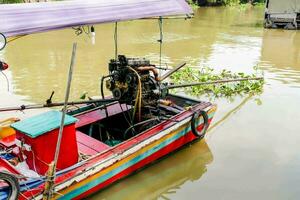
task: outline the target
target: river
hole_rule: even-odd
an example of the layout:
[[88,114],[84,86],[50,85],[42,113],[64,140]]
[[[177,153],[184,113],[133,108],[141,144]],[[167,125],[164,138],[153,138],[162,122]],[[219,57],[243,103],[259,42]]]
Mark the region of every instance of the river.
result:
[[[171,66],[184,60],[192,67],[208,66],[219,70],[224,68],[237,72],[253,73],[253,66],[258,66],[264,74],[266,81],[263,94],[256,96],[245,96],[232,99],[212,99],[219,107],[212,127],[203,141],[194,144],[90,197],[89,199],[220,199],[228,200],[235,199],[298,199],[300,192],[298,185],[300,181],[300,75],[300,35],[299,31],[275,30],[265,30],[262,26],[264,8],[202,8],[195,10],[195,17],[189,20],[177,19],[165,20],[163,26],[164,36],[162,52],[162,63]],[[30,35],[9,43],[5,51],[0,52],[0,57],[10,64],[10,68],[6,73],[9,79],[10,92],[6,93],[7,87],[4,77],[0,75],[1,107],[25,101],[38,103],[44,102],[55,90],[54,101],[63,100],[73,41],[78,42],[78,46],[71,98],[77,100],[85,91],[91,96],[99,95],[99,77],[106,74],[108,61],[114,57],[114,24],[96,25],[96,44],[92,46],[91,39],[86,35],[75,36],[73,29]],[[157,20],[145,20],[118,23],[118,50],[120,54],[149,58],[158,64],[159,57],[159,29]]]

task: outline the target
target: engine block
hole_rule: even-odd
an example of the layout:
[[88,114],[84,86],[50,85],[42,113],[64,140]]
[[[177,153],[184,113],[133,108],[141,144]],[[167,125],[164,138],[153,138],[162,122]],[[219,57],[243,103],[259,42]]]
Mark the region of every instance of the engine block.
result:
[[121,103],[125,103],[129,104],[134,105],[139,89],[139,84],[141,84],[141,96],[142,106],[153,106],[157,105],[157,101],[162,96],[161,91],[158,74],[158,71],[155,66],[150,63],[150,61],[144,58],[127,58],[123,55],[119,55],[117,61],[116,59],[112,59],[109,64],[109,78],[106,82],[106,88],[112,92],[114,98],[118,99]]

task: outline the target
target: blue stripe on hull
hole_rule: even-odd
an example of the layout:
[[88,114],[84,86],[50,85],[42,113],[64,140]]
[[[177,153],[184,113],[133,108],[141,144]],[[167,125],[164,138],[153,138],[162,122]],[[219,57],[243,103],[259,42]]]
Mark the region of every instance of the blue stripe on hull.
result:
[[[100,184],[120,173],[126,169],[132,166],[150,156],[161,149],[177,140],[182,137],[192,129],[189,127],[187,127],[172,137],[167,139],[161,143],[155,146],[151,149],[147,151],[143,154],[139,155],[126,163],[113,170],[102,176],[98,178],[93,180],[87,184],[70,192],[59,199],[70,199],[74,198]],[[209,119],[213,118],[214,113],[209,114]],[[199,124],[203,124],[203,120],[199,120]]]

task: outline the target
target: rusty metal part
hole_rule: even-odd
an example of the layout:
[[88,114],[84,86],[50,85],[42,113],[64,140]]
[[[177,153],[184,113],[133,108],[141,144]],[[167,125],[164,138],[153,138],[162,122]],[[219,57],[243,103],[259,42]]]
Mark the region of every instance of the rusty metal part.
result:
[[138,67],[137,70],[140,71],[152,71],[152,72],[154,76],[156,81],[159,81],[159,76],[158,78],[159,75],[158,70],[154,67],[156,66],[140,66],[142,67]]

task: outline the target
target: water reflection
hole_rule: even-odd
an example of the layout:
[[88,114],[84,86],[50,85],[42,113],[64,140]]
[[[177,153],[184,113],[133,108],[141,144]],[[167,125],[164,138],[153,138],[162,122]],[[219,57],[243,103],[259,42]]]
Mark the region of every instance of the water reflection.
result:
[[[199,180],[208,169],[208,165],[212,163],[213,159],[213,156],[206,142],[203,140],[200,142],[196,143],[177,152],[173,155],[155,164],[155,165],[143,170],[143,171],[132,176],[130,178],[112,185],[109,190],[105,190],[89,198],[90,199],[162,199],[168,199],[168,195],[175,193],[183,184]],[[187,158],[189,162],[186,162]]]
[[277,80],[285,84],[289,84],[291,86],[296,87],[300,87],[300,48],[299,44],[300,40],[300,35],[298,31],[273,30],[265,30],[263,36],[263,41],[261,51],[261,61],[263,68],[275,75],[271,79]]
[[[55,98],[61,100],[65,91],[64,89],[66,84],[67,72],[70,60],[72,44],[73,41],[77,41],[80,47],[77,52],[75,72],[72,84],[72,98],[78,99],[81,93],[93,87],[92,92],[96,93],[100,75],[105,73],[106,69],[100,62],[97,55],[100,50],[95,50],[93,46],[88,42],[85,41],[86,37],[76,37],[72,31],[59,31],[49,33],[27,36],[9,44],[5,54],[5,60],[10,64],[13,78],[13,92],[20,95],[29,96],[32,101],[39,102],[44,101],[50,94],[52,90],[56,90]],[[88,54],[83,53],[89,51]]]
[[[28,96],[31,101],[38,102],[44,101],[50,94],[52,90],[56,91],[54,98],[59,100],[63,99],[66,77],[70,59],[72,43],[76,41],[78,45],[74,78],[72,88],[71,99],[78,99],[83,92],[88,91],[90,96],[99,95],[99,77],[107,73],[107,62],[114,57],[114,42],[113,38],[114,24],[96,25],[96,44],[92,45],[91,38],[85,35],[76,36],[73,30],[66,30],[30,35],[9,43],[3,56],[5,60],[9,63],[12,76],[11,83],[15,94]],[[261,14],[259,9],[255,9],[250,12],[242,12],[237,9],[216,8],[208,9],[201,8],[195,12],[195,18],[191,20],[178,19],[174,20],[165,20],[163,26],[164,38],[162,60],[162,64],[174,65],[185,60],[191,66],[207,65],[218,68],[231,67],[241,67],[240,63],[229,57],[252,55],[247,61],[242,70],[255,63],[260,42],[258,30],[252,27],[241,27],[242,30],[232,29],[231,26],[235,26],[239,20],[249,21],[249,17],[256,20]],[[159,57],[159,29],[157,20],[140,20],[119,23],[118,28],[119,32],[118,37],[119,53],[132,56],[149,57],[154,63],[158,63]],[[249,47],[249,43],[256,43],[255,47]]]
[[[217,69],[226,68],[233,71],[253,72],[252,66],[259,65],[264,70],[267,83],[263,94],[259,97],[237,97],[233,103],[225,99],[214,100],[219,106],[213,122],[218,126],[205,137],[209,143],[197,143],[138,173],[91,197],[91,199],[139,199],[149,197],[149,199],[166,198],[183,199],[187,196],[191,199],[203,198],[210,199],[287,199],[299,196],[298,177],[294,175],[299,173],[299,146],[299,116],[300,56],[299,48],[300,36],[298,31],[264,30],[261,26],[264,8],[248,8],[244,10],[233,8],[200,8],[195,13],[195,18],[191,20],[164,20],[163,63],[174,64],[185,60],[190,65],[196,67],[205,65]],[[107,72],[107,64],[110,58],[114,57],[113,24],[96,26],[96,44],[92,46],[90,38],[84,35],[77,37],[72,30],[58,31],[28,36],[9,44],[2,56],[12,67],[6,72],[13,87],[12,94],[8,96],[3,94],[6,89],[4,80],[0,75],[0,105],[10,105],[13,100],[15,105],[19,103],[16,99],[25,99],[31,102],[42,102],[48,98],[52,90],[56,91],[54,102],[63,99],[71,53],[72,43],[78,41],[78,49],[71,97],[76,100],[85,90],[91,95],[99,95],[99,77]],[[119,24],[119,53],[134,56],[146,56],[158,64],[159,52],[159,34],[158,21],[141,21],[123,22]],[[216,123],[226,117],[225,123]]]

